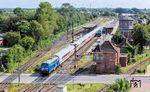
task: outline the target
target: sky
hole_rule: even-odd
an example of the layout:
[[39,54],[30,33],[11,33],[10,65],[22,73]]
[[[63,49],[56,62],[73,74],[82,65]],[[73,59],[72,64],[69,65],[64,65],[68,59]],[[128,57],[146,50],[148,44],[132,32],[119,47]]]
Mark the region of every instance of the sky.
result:
[[125,8],[139,8],[143,9],[146,8],[150,8],[150,0],[0,0],[0,8],[14,8],[18,7],[25,8],[37,8],[39,3],[42,2],[46,1],[51,3],[53,7],[59,7],[63,4],[61,3],[69,3],[73,5],[74,6],[80,8],[78,7],[94,8],[116,8],[120,7]]

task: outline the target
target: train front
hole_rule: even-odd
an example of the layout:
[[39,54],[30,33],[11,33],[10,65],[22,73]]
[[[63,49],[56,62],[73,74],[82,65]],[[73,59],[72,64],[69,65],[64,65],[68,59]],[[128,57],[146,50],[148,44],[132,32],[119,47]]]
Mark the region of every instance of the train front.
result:
[[49,73],[49,68],[47,63],[42,63],[40,69],[40,73],[43,75],[48,75]]

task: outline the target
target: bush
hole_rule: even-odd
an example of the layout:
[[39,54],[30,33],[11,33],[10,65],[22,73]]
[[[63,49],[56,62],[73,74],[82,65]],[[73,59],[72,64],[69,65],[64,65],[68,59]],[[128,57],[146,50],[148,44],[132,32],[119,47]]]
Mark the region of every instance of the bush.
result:
[[116,80],[115,84],[111,85],[107,92],[128,92],[129,88],[130,90],[130,85],[128,81],[124,79],[118,79],[120,80]]
[[141,73],[145,74],[146,70],[144,69],[139,69],[138,68],[137,73]]
[[40,69],[39,65],[37,65],[34,70],[35,72],[39,72],[40,70]]
[[136,59],[134,57],[132,60],[132,63],[135,63],[136,61]]
[[122,73],[121,69],[121,65],[120,64],[116,65],[115,71],[117,75],[118,74]]

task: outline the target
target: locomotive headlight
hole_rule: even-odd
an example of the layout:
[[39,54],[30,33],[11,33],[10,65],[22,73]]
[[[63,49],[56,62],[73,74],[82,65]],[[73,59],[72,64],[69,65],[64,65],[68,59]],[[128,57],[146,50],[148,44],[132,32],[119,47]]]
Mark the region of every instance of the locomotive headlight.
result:
[[45,68],[41,68],[42,72],[44,69]]
[[45,68],[45,70],[48,70],[48,68]]

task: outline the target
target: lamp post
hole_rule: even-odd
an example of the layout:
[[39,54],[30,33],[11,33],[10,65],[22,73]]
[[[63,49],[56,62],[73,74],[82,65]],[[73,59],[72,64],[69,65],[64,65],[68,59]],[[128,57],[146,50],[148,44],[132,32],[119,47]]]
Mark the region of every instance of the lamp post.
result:
[[74,34],[73,23],[73,19],[71,24],[72,32],[72,44],[74,41]]
[[[18,87],[20,83],[20,74],[21,72],[19,68],[20,64],[18,61]],[[18,58],[20,61],[20,54],[18,54]],[[17,53],[19,53],[19,50],[17,48]]]
[[71,44],[74,45],[74,53],[75,57],[74,62],[75,64],[74,69],[78,68],[77,67],[77,61],[76,63],[77,57],[76,58],[77,54],[77,44]]

